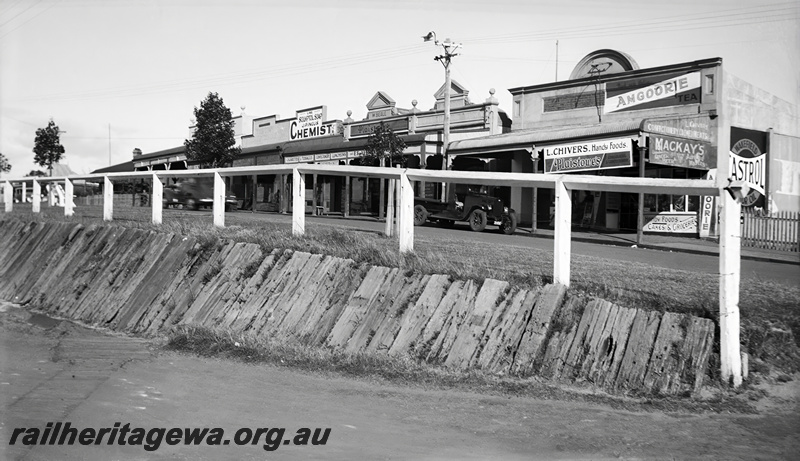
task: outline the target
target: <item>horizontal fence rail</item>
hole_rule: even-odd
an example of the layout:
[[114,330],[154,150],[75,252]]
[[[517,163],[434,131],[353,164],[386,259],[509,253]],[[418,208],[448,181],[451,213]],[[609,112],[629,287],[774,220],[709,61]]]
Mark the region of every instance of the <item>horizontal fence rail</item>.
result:
[[760,214],[752,210],[743,210],[742,217],[742,246],[792,252],[800,252],[800,213],[783,211],[766,215]]
[[[61,177],[11,178],[3,180],[5,189],[4,197],[6,213],[13,210],[13,185],[31,186],[35,197],[39,197],[42,183],[64,184],[64,214],[71,217],[73,211],[73,182],[80,180],[103,183],[103,216],[105,221],[112,221],[114,204],[113,185],[115,181],[131,179],[149,179],[153,182],[152,223],[162,223],[162,178],[209,176],[214,178],[213,207],[213,224],[224,228],[226,186],[223,177],[262,175],[292,175],[292,233],[299,236],[305,233],[305,174],[390,179],[397,187],[396,203],[387,204],[387,221],[394,220],[393,209],[397,212],[396,230],[387,222],[387,230],[398,236],[400,252],[412,252],[414,245],[414,196],[413,181],[474,184],[513,187],[551,188],[555,190],[555,216],[553,281],[566,286],[570,285],[572,206],[571,190],[711,196],[719,197],[721,207],[719,227],[720,358],[722,379],[738,386],[742,381],[742,374],[739,337],[739,292],[741,233],[740,223],[741,203],[713,180],[638,178],[564,174],[482,172],[405,169],[396,168],[310,164],[296,165],[284,164],[214,169],[168,170],[80,175]],[[39,212],[40,202],[35,199],[32,204],[33,212]]]

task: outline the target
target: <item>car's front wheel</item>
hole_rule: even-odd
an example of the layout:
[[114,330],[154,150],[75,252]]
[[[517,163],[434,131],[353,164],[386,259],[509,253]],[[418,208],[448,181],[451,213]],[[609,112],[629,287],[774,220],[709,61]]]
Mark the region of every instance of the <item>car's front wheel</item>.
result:
[[515,213],[509,213],[508,215],[504,215],[501,222],[500,229],[503,233],[507,235],[511,235],[515,232],[517,225],[517,218]]
[[477,232],[481,232],[486,228],[487,222],[487,214],[483,210],[477,209],[470,214],[469,221],[469,225],[471,230]]
[[420,205],[415,205],[414,210],[414,226],[419,226],[423,225],[427,221],[428,215],[427,211],[424,206]]

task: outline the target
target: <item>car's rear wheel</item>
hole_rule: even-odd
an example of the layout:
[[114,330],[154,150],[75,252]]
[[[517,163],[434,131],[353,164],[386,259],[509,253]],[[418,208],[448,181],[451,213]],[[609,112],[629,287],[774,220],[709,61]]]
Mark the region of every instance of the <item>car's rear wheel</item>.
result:
[[477,209],[471,212],[469,219],[469,225],[471,230],[477,232],[481,232],[486,228],[487,222],[487,215],[483,210]]
[[424,206],[420,205],[415,205],[414,210],[414,226],[421,226],[427,221],[428,215],[427,211]]
[[507,215],[504,215],[501,222],[500,229],[504,234],[509,235],[513,234],[515,232],[517,225],[517,218],[515,213],[511,213]]

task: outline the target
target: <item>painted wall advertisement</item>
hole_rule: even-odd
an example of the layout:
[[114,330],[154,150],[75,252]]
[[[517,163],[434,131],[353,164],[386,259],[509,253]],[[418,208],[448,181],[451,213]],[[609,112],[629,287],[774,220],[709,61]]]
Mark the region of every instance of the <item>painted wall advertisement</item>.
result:
[[595,170],[628,167],[633,165],[632,141],[629,137],[613,139],[593,141],[544,147],[542,151],[544,156],[546,173],[557,173]]
[[763,132],[731,127],[731,134],[729,160],[729,179],[734,180],[740,180],[746,182],[752,189],[742,202],[742,206],[756,206],[764,208],[765,204],[767,165],[767,133]]
[[643,229],[644,232],[664,233],[677,233],[694,234],[698,232],[697,225],[697,213],[691,212],[665,212],[656,214],[649,214],[645,213],[645,220],[647,221]]
[[309,138],[336,134],[338,125],[334,124],[323,125],[324,112],[322,108],[318,108],[297,112],[296,118],[290,122],[290,140],[304,139]]
[[716,127],[712,125],[708,117],[704,115],[702,116],[678,117],[666,119],[648,119],[643,124],[643,130],[649,134],[650,163],[694,169],[708,170],[717,167]]
[[[715,200],[714,196],[702,196],[699,236],[701,238],[706,238],[710,237],[712,224],[714,220]],[[714,168],[709,170],[704,179],[712,180],[716,178],[716,168]]]
[[701,72],[694,72],[689,74],[677,75],[667,78],[662,77],[633,79],[619,82],[607,82],[606,87],[606,97],[604,107],[604,113],[610,113],[631,110],[638,110],[651,108],[700,103]]

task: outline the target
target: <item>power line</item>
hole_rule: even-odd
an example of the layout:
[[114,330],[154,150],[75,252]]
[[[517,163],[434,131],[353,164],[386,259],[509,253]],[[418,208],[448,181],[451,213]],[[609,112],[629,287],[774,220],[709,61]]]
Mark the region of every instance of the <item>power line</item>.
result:
[[[126,97],[139,95],[192,90],[213,85],[236,84],[267,80],[332,69],[357,66],[363,64],[373,64],[377,61],[392,60],[402,57],[416,54],[422,50],[422,46],[412,46],[304,62],[272,69],[253,69],[202,78],[176,80],[146,85],[132,86],[58,94],[41,95],[29,98],[22,98],[9,101],[94,99],[116,97]],[[556,29],[533,33],[502,35],[467,40],[471,43],[510,43],[514,42],[574,38],[593,37],[597,33],[602,32],[603,36],[674,31],[700,28],[727,27],[746,24],[751,25],[756,22],[773,22],[797,19],[786,14],[753,17],[752,7],[732,10],[728,12],[704,16],[675,16],[648,22],[635,22],[615,24],[616,32],[610,32],[607,27],[587,28],[572,32]],[[794,5],[794,3],[783,3],[763,6],[758,14],[767,14],[776,13],[797,8],[775,8],[784,5]],[[694,24],[685,24],[690,20]]]

